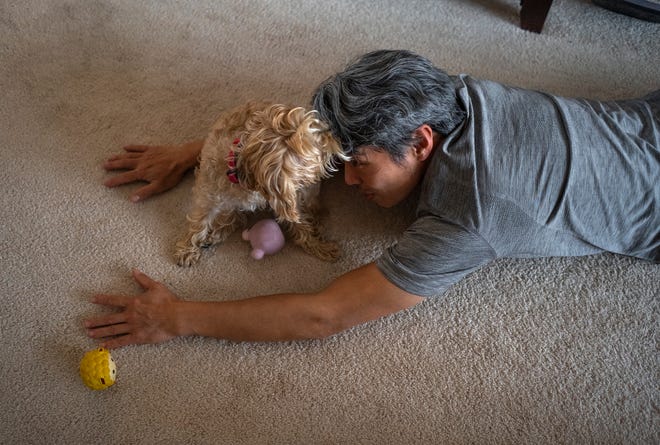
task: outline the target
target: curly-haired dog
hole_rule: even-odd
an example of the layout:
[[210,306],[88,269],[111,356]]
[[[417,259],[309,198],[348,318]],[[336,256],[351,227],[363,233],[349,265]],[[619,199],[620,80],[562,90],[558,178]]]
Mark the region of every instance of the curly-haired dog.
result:
[[347,160],[336,141],[314,111],[277,104],[250,103],[224,115],[215,123],[202,148],[199,167],[196,171],[192,208],[187,217],[189,224],[187,235],[177,243],[175,257],[180,266],[191,266],[199,261],[202,249],[223,241],[240,226],[246,223],[246,213],[270,207],[279,223],[283,225],[293,242],[309,253],[323,260],[330,261],[336,260],[340,253],[338,245],[321,237],[318,220],[320,181],[334,171],[334,160]]

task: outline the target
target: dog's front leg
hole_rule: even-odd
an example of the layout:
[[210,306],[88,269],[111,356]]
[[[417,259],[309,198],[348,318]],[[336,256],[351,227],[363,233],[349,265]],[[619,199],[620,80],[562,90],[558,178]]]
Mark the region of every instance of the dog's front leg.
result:
[[177,242],[174,256],[176,261],[179,266],[189,267],[197,263],[201,256],[202,249],[210,245],[209,238],[211,231],[211,224],[215,216],[215,211],[209,208],[195,207],[186,217],[189,223],[186,235],[181,240]]
[[335,262],[341,254],[341,250],[337,243],[325,240],[321,237],[318,224],[314,219],[302,217],[298,223],[291,222],[289,221],[285,222],[285,226],[294,244],[298,245],[306,252],[324,261]]
[[242,224],[245,218],[243,214],[238,211],[223,212],[219,213],[215,210],[209,211],[206,209],[195,209],[188,215],[189,227],[186,236],[176,244],[175,258],[179,266],[189,267],[197,263],[201,256],[202,250],[222,242]]

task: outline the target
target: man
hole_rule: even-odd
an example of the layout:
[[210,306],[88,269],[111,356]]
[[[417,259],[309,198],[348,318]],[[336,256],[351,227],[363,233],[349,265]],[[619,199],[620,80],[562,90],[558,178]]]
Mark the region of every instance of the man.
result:
[[[261,296],[239,301],[203,302],[181,301],[164,286],[136,270],[132,273],[145,292],[136,296],[97,295],[95,303],[120,308],[120,312],[87,320],[85,324],[92,338],[108,338],[103,345],[113,348],[136,343],[156,343],[181,335],[199,335],[236,340],[267,341],[325,337],[348,328],[414,306],[430,296],[442,294],[452,284],[496,258],[582,255],[608,251],[659,262],[660,252],[660,90],[642,99],[614,102],[601,102],[561,98],[461,76],[452,79],[424,58],[406,51],[378,51],[368,54],[318,87],[313,104],[352,160],[345,164],[345,182],[360,188],[365,197],[386,208],[398,204],[415,190],[420,189],[416,221],[406,230],[398,244],[387,250],[379,260],[343,275],[322,290],[313,293]],[[128,170],[106,182],[109,187],[140,180],[149,182],[131,198],[137,201],[176,185],[186,170],[193,166],[203,143],[196,141],[179,148],[134,146],[105,163],[108,170]]]

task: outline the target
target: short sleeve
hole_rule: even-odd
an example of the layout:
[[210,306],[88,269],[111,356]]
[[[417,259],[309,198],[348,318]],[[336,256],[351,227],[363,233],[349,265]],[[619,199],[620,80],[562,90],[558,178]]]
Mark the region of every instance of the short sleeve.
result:
[[441,295],[453,284],[496,258],[495,250],[478,234],[436,216],[425,216],[418,219],[406,230],[398,243],[388,249],[376,262],[377,266],[389,281],[407,292],[424,297]]

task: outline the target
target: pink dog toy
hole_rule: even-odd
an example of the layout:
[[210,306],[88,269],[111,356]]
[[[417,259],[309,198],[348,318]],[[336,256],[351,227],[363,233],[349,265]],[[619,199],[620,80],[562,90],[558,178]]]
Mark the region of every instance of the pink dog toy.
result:
[[274,219],[266,219],[258,221],[251,229],[247,229],[242,232],[242,239],[250,242],[252,247],[251,256],[257,260],[263,259],[264,255],[271,255],[276,253],[281,250],[285,243],[285,239],[280,227]]

